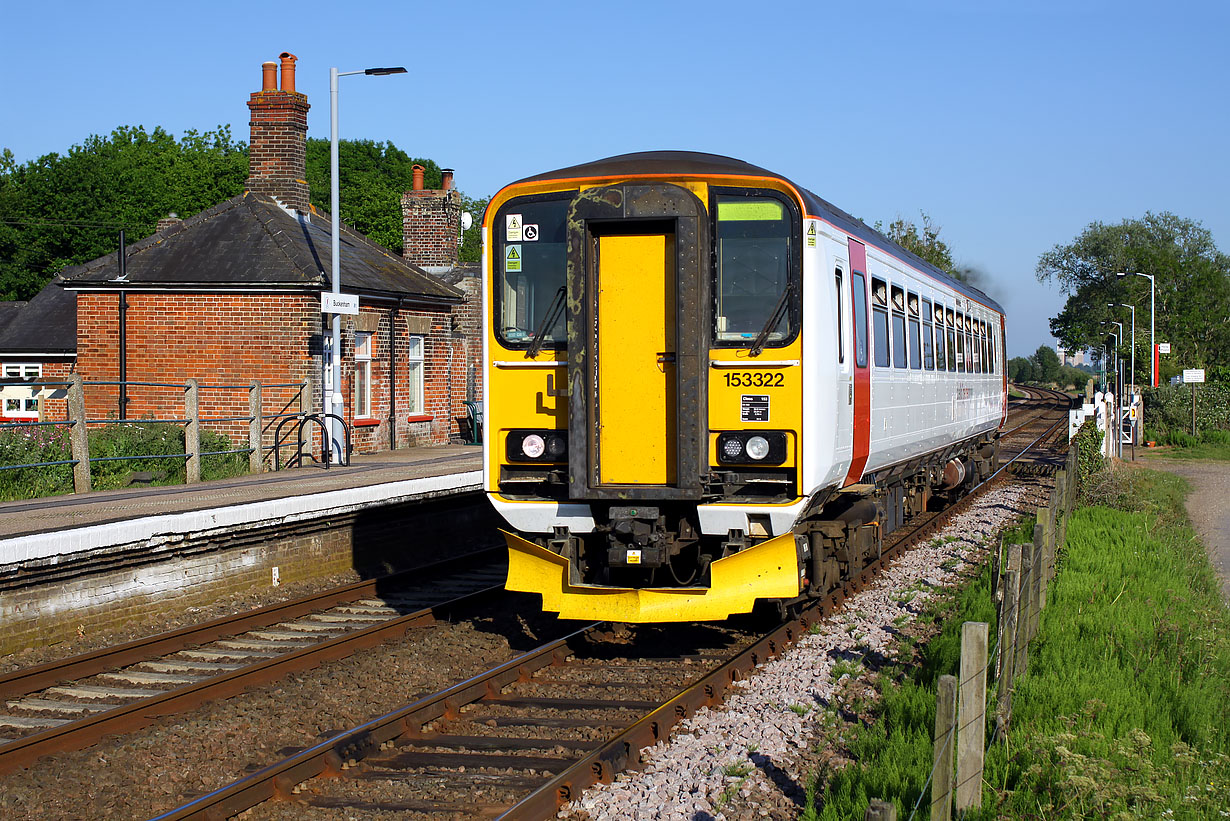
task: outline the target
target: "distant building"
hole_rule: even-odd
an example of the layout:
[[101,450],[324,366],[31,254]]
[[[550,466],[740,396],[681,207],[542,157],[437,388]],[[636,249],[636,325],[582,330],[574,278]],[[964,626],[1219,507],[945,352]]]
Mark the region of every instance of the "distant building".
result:
[[[28,302],[0,302],[0,378],[6,384],[0,385],[0,422],[27,422],[63,419],[66,412],[64,386],[41,386],[45,382],[64,382],[75,371],[76,349],[76,308],[74,296],[62,289],[62,279],[58,276]],[[30,385],[11,384],[17,379]]]
[[1086,351],[1082,350],[1071,353],[1066,350],[1061,344],[1057,342],[1056,349],[1061,365],[1070,366],[1078,366],[1085,365],[1088,361]]

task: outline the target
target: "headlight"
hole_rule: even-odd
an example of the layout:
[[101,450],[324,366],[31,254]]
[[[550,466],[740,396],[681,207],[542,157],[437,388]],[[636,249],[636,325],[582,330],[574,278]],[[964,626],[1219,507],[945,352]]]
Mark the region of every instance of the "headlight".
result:
[[537,459],[542,456],[546,449],[543,437],[537,434],[528,434],[522,441],[522,451],[525,456],[531,459]]
[[505,457],[510,463],[559,463],[567,461],[568,445],[568,432],[564,430],[520,429],[509,431],[506,442]]
[[746,446],[746,450],[749,457],[757,461],[762,460],[768,455],[770,448],[769,444],[766,438],[762,436],[756,435],[747,439]]
[[739,439],[731,437],[725,440],[722,446],[723,457],[728,460],[736,460],[743,455],[744,448],[742,443]]

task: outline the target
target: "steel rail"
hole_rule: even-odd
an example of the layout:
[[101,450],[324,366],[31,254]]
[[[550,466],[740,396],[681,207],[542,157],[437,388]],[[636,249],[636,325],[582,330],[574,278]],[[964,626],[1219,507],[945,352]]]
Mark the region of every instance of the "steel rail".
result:
[[290,673],[312,668],[322,663],[347,657],[357,651],[380,644],[413,628],[436,623],[436,614],[474,605],[503,593],[503,585],[490,587],[398,617],[231,671],[221,672],[197,683],[185,685],[126,705],[120,705],[91,717],[10,741],[0,747],[0,773],[28,766],[47,754],[76,750],[95,743],[110,735],[129,732],[148,725],[158,718],[191,709],[212,700],[237,695],[252,687],[278,680]]
[[502,546],[486,548],[421,567],[357,582],[301,598],[268,606],[60,660],[13,671],[0,676],[0,698],[21,697],[67,680],[83,678],[178,651],[187,648],[309,614],[377,593],[380,587],[398,583],[413,574],[417,577],[454,572],[484,558],[500,554]]

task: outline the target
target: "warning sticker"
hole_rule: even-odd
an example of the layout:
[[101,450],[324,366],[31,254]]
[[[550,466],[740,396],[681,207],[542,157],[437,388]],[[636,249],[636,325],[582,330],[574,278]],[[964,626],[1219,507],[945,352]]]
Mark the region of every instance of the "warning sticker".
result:
[[641,563],[642,551],[637,549],[629,549],[627,552],[627,562],[631,565],[638,565]]
[[522,271],[522,258],[520,245],[508,245],[506,248],[504,269],[506,273],[516,273]]
[[806,243],[807,247],[816,247],[817,235],[817,226],[815,221],[809,221],[806,237]]
[[768,422],[770,418],[770,395],[741,395],[741,422]]
[[525,224],[523,227],[523,240],[526,242],[538,241],[538,224]]
[[522,230],[522,215],[518,214],[510,214],[506,216],[506,242],[518,242],[522,241],[523,228]]

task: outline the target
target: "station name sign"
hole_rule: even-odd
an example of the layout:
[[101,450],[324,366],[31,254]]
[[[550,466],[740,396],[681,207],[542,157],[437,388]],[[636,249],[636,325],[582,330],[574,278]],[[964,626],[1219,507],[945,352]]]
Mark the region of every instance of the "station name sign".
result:
[[335,294],[331,292],[321,292],[321,313],[355,315],[359,314],[359,300],[358,295],[350,294]]

